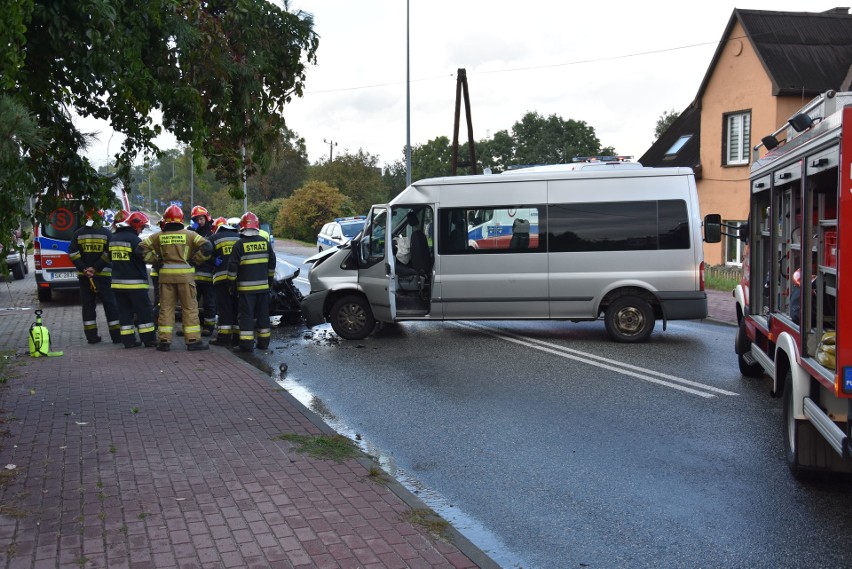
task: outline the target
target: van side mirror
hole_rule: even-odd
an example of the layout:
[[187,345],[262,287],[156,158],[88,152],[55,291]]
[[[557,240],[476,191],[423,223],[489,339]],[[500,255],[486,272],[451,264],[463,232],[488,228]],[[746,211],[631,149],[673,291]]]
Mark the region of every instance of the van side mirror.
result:
[[720,214],[707,214],[704,219],[704,241],[708,243],[717,243],[721,241],[721,232],[722,227],[721,216]]

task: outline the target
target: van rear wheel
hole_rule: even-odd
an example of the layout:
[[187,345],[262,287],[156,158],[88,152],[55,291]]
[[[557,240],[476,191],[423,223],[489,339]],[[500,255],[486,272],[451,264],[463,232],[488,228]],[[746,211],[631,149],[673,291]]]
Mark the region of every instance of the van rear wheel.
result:
[[629,343],[645,342],[652,333],[655,323],[653,308],[648,302],[638,296],[623,296],[614,300],[608,307],[604,315],[606,331],[614,341]]
[[360,340],[369,335],[375,327],[376,322],[368,303],[362,296],[354,295],[347,295],[336,301],[330,310],[330,320],[333,330],[341,337],[348,340]]

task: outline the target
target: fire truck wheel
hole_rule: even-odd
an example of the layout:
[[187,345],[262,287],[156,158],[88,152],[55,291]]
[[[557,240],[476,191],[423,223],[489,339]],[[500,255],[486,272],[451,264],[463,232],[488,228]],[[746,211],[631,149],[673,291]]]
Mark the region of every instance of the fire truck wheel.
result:
[[341,337],[348,340],[361,340],[370,334],[376,326],[376,322],[369,305],[366,299],[358,295],[347,295],[336,301],[330,310],[330,320],[333,330]]
[[743,354],[748,353],[751,348],[751,342],[749,342],[746,332],[744,320],[741,320],[738,327],[735,343],[735,350],[737,354],[738,365],[741,373],[744,377],[755,378],[760,378],[763,374],[763,368],[757,361],[750,364],[744,359]]
[[623,296],[614,300],[608,307],[605,313],[605,328],[610,337],[615,341],[629,343],[636,343],[645,341],[652,334],[655,323],[653,309],[648,302],[637,296]]

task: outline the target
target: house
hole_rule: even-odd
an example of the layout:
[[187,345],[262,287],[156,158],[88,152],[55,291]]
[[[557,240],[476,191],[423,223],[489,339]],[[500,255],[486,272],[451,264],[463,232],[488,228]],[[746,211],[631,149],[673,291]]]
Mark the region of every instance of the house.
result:
[[[828,90],[852,90],[852,16],[847,8],[835,8],[822,13],[765,11],[734,9],[694,100],[638,161],[650,167],[685,166],[695,170],[702,213],[720,213],[724,222],[736,224],[748,218],[749,165],[764,148],[755,149],[763,137],[775,131],[809,100]],[[710,265],[741,265],[742,245],[737,239],[725,237],[721,244],[705,244],[705,261]]]

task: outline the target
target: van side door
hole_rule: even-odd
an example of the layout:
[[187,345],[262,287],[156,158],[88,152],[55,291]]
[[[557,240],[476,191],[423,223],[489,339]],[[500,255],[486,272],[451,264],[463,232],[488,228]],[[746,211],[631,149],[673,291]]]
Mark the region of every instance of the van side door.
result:
[[393,274],[393,256],[392,251],[390,206],[382,204],[373,206],[367,219],[361,239],[357,242],[358,268],[358,283],[368,300],[376,320],[384,322],[392,322],[396,316],[395,295],[395,279],[391,278]]

